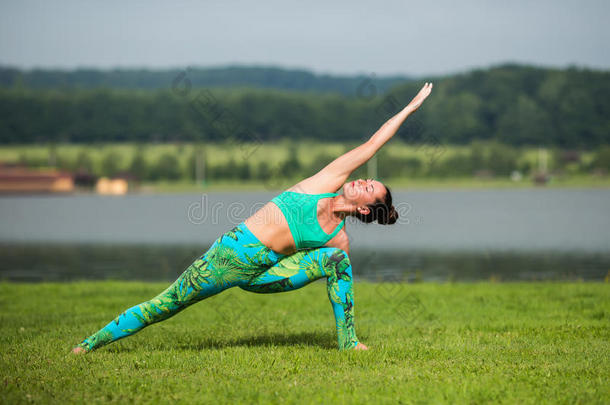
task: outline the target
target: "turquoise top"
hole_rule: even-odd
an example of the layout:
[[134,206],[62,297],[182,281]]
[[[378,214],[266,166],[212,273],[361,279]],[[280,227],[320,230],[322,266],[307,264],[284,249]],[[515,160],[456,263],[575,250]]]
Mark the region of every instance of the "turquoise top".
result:
[[340,223],[331,234],[327,234],[321,227],[317,218],[317,204],[320,199],[335,197],[338,193],[308,194],[286,191],[270,200],[278,206],[284,215],[287,221],[297,249],[312,248],[321,247],[331,239],[341,230],[344,225],[345,219]]

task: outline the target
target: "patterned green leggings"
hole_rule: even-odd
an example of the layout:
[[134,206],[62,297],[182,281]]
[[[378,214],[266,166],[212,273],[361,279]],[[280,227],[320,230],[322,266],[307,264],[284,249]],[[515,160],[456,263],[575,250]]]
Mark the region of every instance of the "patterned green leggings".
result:
[[206,253],[192,263],[178,279],[164,291],[150,300],[130,308],[118,316],[102,329],[82,341],[79,346],[90,351],[119,339],[132,335],[147,326],[166,319],[195,303],[236,285],[244,290],[260,293],[271,293],[289,291],[300,288],[320,278],[326,277],[328,296],[332,305],[335,318],[339,349],[353,349],[358,343],[354,328],[354,317],[352,279],[352,268],[347,254],[342,250],[334,248],[319,248],[300,251],[288,256],[281,255],[263,245],[243,223],[220,237]]

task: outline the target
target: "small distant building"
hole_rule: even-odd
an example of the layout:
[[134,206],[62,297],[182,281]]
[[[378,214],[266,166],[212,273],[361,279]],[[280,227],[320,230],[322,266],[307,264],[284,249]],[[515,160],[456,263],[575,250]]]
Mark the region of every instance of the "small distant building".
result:
[[70,173],[53,170],[33,170],[17,165],[0,164],[0,193],[64,193],[74,191],[74,181]]
[[517,170],[513,170],[511,173],[510,177],[513,182],[520,182],[523,178],[523,176],[521,172]]
[[119,177],[119,178],[111,178],[102,177],[97,181],[96,186],[96,191],[98,194],[111,195],[122,195],[127,193],[128,189],[128,179]]

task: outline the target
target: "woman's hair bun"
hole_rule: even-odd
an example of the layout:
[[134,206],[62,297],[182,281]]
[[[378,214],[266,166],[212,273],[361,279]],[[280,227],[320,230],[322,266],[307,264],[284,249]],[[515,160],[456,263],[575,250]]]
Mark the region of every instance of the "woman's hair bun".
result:
[[393,205],[389,207],[389,211],[386,207],[384,207],[385,209],[379,211],[384,211],[382,212],[378,212],[377,221],[379,224],[388,225],[393,224],[397,221],[398,217],[398,213],[395,209]]

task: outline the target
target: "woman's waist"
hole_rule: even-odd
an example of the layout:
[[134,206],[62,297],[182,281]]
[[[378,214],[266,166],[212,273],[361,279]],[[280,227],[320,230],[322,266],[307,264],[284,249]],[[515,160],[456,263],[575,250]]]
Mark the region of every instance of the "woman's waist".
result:
[[274,264],[286,255],[279,250],[275,250],[276,246],[270,245],[256,235],[246,222],[243,222],[223,234],[219,241],[224,245],[234,250],[242,257],[258,258],[262,264]]
[[244,224],[258,240],[277,253],[284,255],[288,255],[296,251],[292,230],[289,225],[285,217],[279,207],[273,203],[269,203],[262,208],[244,222]]

